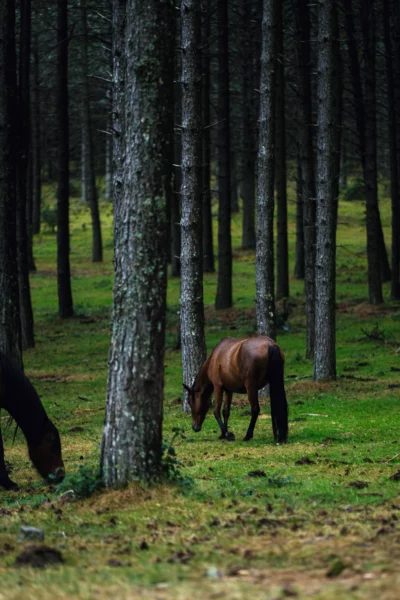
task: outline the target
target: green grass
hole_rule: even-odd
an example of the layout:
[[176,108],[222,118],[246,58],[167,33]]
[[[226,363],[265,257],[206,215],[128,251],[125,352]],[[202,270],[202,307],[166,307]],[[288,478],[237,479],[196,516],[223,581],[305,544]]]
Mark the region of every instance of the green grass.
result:
[[[85,500],[64,500],[57,491],[44,487],[28,461],[24,440],[19,433],[13,446],[11,431],[5,434],[6,457],[14,466],[13,478],[22,486],[18,493],[1,492],[0,552],[1,598],[212,598],[281,598],[297,592],[298,597],[333,598],[395,598],[397,565],[400,551],[397,521],[400,483],[389,479],[400,467],[399,388],[400,306],[388,301],[389,285],[384,284],[385,306],[373,308],[367,302],[364,204],[340,201],[337,260],[337,382],[315,383],[312,379],[312,363],[304,358],[305,340],[303,282],[291,279],[289,330],[279,333],[279,342],[286,354],[286,387],[290,410],[289,444],[274,446],[268,403],[264,402],[252,442],[241,442],[249,422],[247,398],[235,395],[230,423],[236,442],[218,441],[218,427],[210,412],[200,433],[193,434],[190,417],[180,411],[182,388],[181,353],[174,350],[179,306],[179,280],[169,279],[165,374],[164,438],[168,444],[177,427],[185,433],[174,442],[183,480],[181,484],[161,484],[151,489],[136,483],[125,490],[97,493]],[[97,463],[104,416],[112,293],[112,208],[104,202],[101,207],[105,251],[104,264],[91,264],[90,213],[76,199],[71,213],[71,263],[75,318],[64,322],[57,317],[56,238],[46,231],[35,238],[36,273],[31,278],[37,346],[24,354],[25,368],[60,431],[67,471],[81,474]],[[240,250],[241,216],[235,214],[232,225],[234,255],[233,310],[215,312],[216,274],[204,275],[207,344],[209,351],[225,335],[243,336],[255,332],[255,253]],[[22,523],[44,528],[45,543],[62,551],[65,565],[41,570],[14,567],[14,559],[24,546],[16,541]],[[289,189],[289,222],[290,273],[293,273],[295,236],[294,193]],[[382,219],[387,243],[390,239],[390,206],[388,198],[381,198]],[[381,341],[367,337],[376,326],[383,335]],[[53,204],[54,188],[45,188],[46,202]],[[257,470],[266,474],[257,478],[248,474]]]

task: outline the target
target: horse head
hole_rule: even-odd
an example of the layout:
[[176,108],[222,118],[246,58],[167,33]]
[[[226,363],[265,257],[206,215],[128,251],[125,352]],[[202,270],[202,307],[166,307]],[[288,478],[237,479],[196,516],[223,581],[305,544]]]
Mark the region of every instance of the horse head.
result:
[[64,478],[65,472],[61,449],[61,443],[58,431],[54,424],[48,419],[45,424],[45,428],[42,437],[38,443],[28,445],[30,459],[41,476],[49,483],[58,483]]
[[212,383],[202,388],[198,388],[194,383],[191,388],[185,384],[183,384],[184,389],[188,392],[188,402],[191,409],[192,417],[192,429],[196,432],[201,431],[202,425],[211,404],[210,399],[213,388]]

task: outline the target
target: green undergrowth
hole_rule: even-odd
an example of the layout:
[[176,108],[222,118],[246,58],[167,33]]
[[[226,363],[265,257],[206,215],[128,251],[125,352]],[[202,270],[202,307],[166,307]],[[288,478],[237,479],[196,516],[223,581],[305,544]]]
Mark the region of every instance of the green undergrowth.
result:
[[[277,305],[282,314],[278,341],[285,353],[286,389],[290,408],[288,445],[274,445],[268,401],[264,399],[253,441],[242,441],[250,419],[246,397],[235,395],[229,426],[236,439],[232,442],[218,440],[219,430],[210,410],[200,434],[192,432],[190,416],[181,411],[182,384],[181,353],[176,348],[179,312],[179,280],[169,280],[165,368],[164,453],[166,479],[152,487],[137,483],[124,490],[107,492],[100,489],[98,461],[105,407],[112,293],[112,210],[110,204],[101,203],[105,255],[103,264],[91,264],[90,211],[75,199],[71,217],[71,262],[75,317],[65,322],[57,317],[56,238],[48,227],[35,240],[36,273],[31,276],[37,346],[24,354],[25,368],[60,432],[68,477],[62,485],[46,487],[31,468],[20,432],[13,445],[11,429],[5,433],[6,459],[13,465],[13,477],[21,486],[17,493],[1,492],[0,546],[2,587],[0,598],[105,598],[114,597],[195,598],[219,597],[236,598],[275,598],[293,595],[321,598],[375,598],[393,585],[399,554],[398,510],[400,481],[391,478],[400,468],[400,350],[400,305],[389,301],[389,284],[384,284],[385,304],[381,307],[369,307],[367,300],[364,206],[359,201],[340,201],[337,260],[337,381],[324,383],[313,382],[311,361],[305,359],[305,334],[303,282],[290,278],[290,299]],[[207,345],[209,352],[222,337],[248,335],[255,332],[255,254],[240,249],[241,215],[234,215],[232,227],[234,254],[234,308],[226,311],[214,311],[217,274],[204,275]],[[15,557],[27,546],[16,541],[23,523],[44,528],[46,544],[61,551],[65,564],[33,572],[32,567],[14,567]],[[294,193],[289,189],[289,224],[290,272],[293,273],[295,240]],[[389,242],[390,208],[388,198],[381,199],[385,239]],[[45,188],[46,203],[52,207],[54,189]]]

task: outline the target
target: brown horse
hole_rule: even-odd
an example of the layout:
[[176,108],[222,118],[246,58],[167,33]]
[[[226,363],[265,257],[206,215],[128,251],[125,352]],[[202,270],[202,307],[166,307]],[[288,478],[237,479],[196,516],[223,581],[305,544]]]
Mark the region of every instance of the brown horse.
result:
[[[41,476],[49,482],[60,482],[64,476],[64,464],[62,459],[60,438],[57,429],[48,417],[35,389],[22,370],[0,353],[0,408],[4,408],[16,422],[21,429],[27,441],[30,459]],[[18,488],[17,484],[11,480],[8,474],[4,458],[4,450],[2,438],[0,431],[0,486],[8,490]]]
[[[199,432],[211,404],[210,398],[213,391],[215,396],[214,414],[221,431],[220,439],[235,440],[234,435],[228,431],[228,422],[233,393],[247,393],[251,409],[251,420],[244,441],[250,440],[253,436],[254,429],[260,410],[257,392],[269,382],[270,392],[272,425],[274,437],[277,443],[287,442],[288,428],[288,408],[284,386],[284,354],[272,339],[265,336],[258,336],[243,339],[227,338],[220,341],[200,370],[196,377],[192,387],[184,386],[188,393],[188,399],[192,412],[192,427],[195,432]],[[224,423],[221,419],[221,408],[224,391],[225,397],[223,408]]]

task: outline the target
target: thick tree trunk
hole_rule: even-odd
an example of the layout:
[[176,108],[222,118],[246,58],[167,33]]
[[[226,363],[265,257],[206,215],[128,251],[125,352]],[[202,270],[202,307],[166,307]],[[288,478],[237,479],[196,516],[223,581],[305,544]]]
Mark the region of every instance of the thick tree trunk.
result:
[[298,138],[301,172],[301,192],[303,207],[304,255],[304,274],[306,329],[306,357],[311,358],[314,353],[315,313],[315,186],[313,162],[312,123],[312,109],[311,100],[312,96],[310,75],[311,71],[310,56],[310,20],[308,0],[298,0],[296,14],[298,69],[298,78],[297,82],[299,99],[298,104],[299,125]]
[[58,179],[57,202],[57,269],[59,314],[61,318],[67,318],[73,316],[73,306],[71,284],[69,255],[70,251],[69,228],[69,122],[68,99],[68,0],[58,0],[57,43],[57,73],[56,92],[58,144]]
[[[204,329],[202,232],[202,131],[201,98],[201,58],[200,53],[201,31],[201,13],[199,0],[182,0],[181,7],[182,39],[181,43],[182,51],[182,171],[181,201],[182,205],[181,230],[181,279],[180,312],[183,382],[191,387],[200,368],[206,359],[206,349]],[[187,413],[190,408],[185,394],[183,408]]]
[[0,351],[21,365],[22,361],[21,346],[21,331],[19,309],[16,228],[16,152],[15,141],[16,137],[17,115],[16,111],[17,103],[16,68],[15,39],[15,5],[14,0],[0,0]]
[[245,249],[254,249],[256,246],[255,223],[255,212],[256,178],[255,174],[256,166],[255,118],[255,110],[254,94],[255,80],[253,64],[253,33],[251,7],[248,0],[242,0],[243,34],[243,47],[242,51],[243,63],[242,83],[243,123],[243,164],[242,185],[241,183],[243,206],[242,239],[242,247]]
[[296,194],[296,239],[295,260],[294,277],[297,279],[304,279],[304,267],[305,263],[304,250],[304,236],[303,209],[302,190],[301,167],[300,157],[298,155],[297,160]]
[[282,3],[277,1],[277,54],[276,89],[276,181],[275,185],[277,192],[277,269],[276,298],[281,299],[289,296],[289,275],[288,252],[288,235],[287,202],[286,153],[286,133],[285,110],[285,88],[284,65],[283,32]]
[[229,73],[228,0],[218,0],[217,15],[219,32],[218,47],[218,84],[219,102],[217,154],[217,171],[219,202],[218,219],[218,279],[215,305],[216,309],[224,309],[232,306],[232,254],[231,231],[231,179],[230,156],[231,151],[230,130],[230,108]]
[[17,251],[19,286],[20,312],[22,341],[22,348],[25,349],[34,347],[33,313],[31,299],[29,276],[29,253],[28,246],[30,241],[28,231],[27,215],[28,211],[28,170],[30,146],[30,58],[31,36],[31,5],[30,0],[21,0],[20,5],[21,18],[20,23],[19,87],[18,102],[19,109],[18,132],[17,140],[18,144],[17,163]]
[[336,79],[339,75],[335,68],[336,64],[334,44],[334,0],[321,0],[319,4],[318,29],[318,62],[317,103],[318,107],[317,124],[317,145],[316,222],[315,330],[314,378],[318,380],[332,379],[336,378],[335,333],[335,290],[336,224],[335,219],[336,209],[337,173],[335,111]]
[[390,173],[391,195],[392,217],[392,261],[391,298],[394,300],[400,300],[400,193],[399,184],[397,132],[398,126],[398,118],[396,112],[396,106],[394,85],[395,79],[393,65],[393,57],[392,34],[390,23],[390,7],[389,0],[383,0],[383,18],[386,61],[387,87],[388,123],[388,132],[390,155]]
[[[168,75],[166,69],[173,51],[172,21],[174,8],[171,3],[149,0],[144,7],[141,3],[113,0],[114,30],[119,36],[114,41],[114,113],[119,131],[122,124],[117,112],[125,105],[125,116],[123,121],[125,155],[113,157],[118,166],[114,174],[114,192],[116,201],[115,244],[115,277],[113,301],[113,322],[105,424],[102,443],[101,464],[105,484],[109,487],[123,485],[135,479],[152,480],[161,473],[165,324],[167,267],[167,224],[164,180],[165,176],[165,163],[164,134],[169,125],[170,108],[165,105],[169,92],[160,84]],[[125,61],[126,68],[121,70],[121,58]],[[125,31],[123,36],[124,16],[126,14]],[[121,185],[117,178],[122,175]]]
[[87,16],[86,0],[80,0],[81,35],[82,83],[82,125],[84,165],[84,178],[87,200],[90,208],[92,227],[92,262],[102,262],[103,258],[103,252],[101,228],[99,209],[98,196],[96,184],[94,155],[93,142],[90,97],[89,75],[88,68],[88,39]]
[[375,62],[375,21],[374,0],[364,0],[362,7],[362,25],[364,45],[365,93],[365,156],[364,177],[366,189],[366,218],[367,240],[368,276],[369,298],[370,303],[375,305],[383,303],[380,261],[378,192],[377,185],[377,144],[376,121],[376,85]]
[[256,303],[257,325],[259,334],[268,336],[275,340],[276,334],[274,284],[274,254],[273,231],[274,201],[275,149],[275,108],[276,92],[275,88],[277,51],[276,44],[276,0],[263,0],[260,95],[259,140],[258,163],[257,216],[256,277]]
[[33,52],[33,75],[32,98],[31,104],[32,110],[32,179],[32,231],[34,235],[40,233],[41,221],[41,187],[42,183],[41,176],[41,122],[40,99],[40,77],[39,58],[38,39],[36,34],[34,39]]
[[203,53],[202,66],[203,70],[202,91],[202,125],[203,129],[202,146],[203,165],[202,178],[203,200],[203,233],[202,237],[203,249],[203,272],[215,272],[212,215],[211,174],[210,122],[210,103],[211,83],[210,60],[208,50],[208,46],[211,36],[211,13],[210,0],[206,0],[203,4],[203,20],[202,41]]

